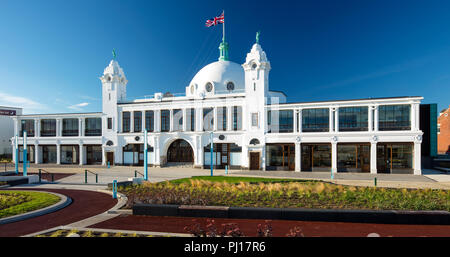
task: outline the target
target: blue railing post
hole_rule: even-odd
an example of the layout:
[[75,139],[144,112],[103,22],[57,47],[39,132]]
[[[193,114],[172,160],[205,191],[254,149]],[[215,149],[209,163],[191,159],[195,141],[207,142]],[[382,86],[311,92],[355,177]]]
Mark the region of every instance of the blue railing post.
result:
[[39,176],[38,174],[39,178],[39,183],[41,183],[41,169],[37,170],[39,171]]
[[107,165],[108,170],[110,167],[110,162],[108,160]]
[[27,133],[25,130],[23,133],[23,176],[27,176]]
[[87,183],[87,170],[85,170],[85,183]]
[[148,150],[147,133],[147,129],[145,129],[144,132],[144,180],[147,181],[148,181]]
[[225,168],[225,174],[228,175],[228,165],[226,165]]
[[98,174],[95,174],[96,178],[96,183],[98,183]]
[[113,194],[113,199],[117,199],[117,180],[113,180],[113,186],[112,184]]
[[213,141],[213,133],[212,131],[210,135],[211,143],[211,151],[210,149],[211,157],[210,165],[211,171],[211,176],[213,176],[213,168],[214,162],[213,158],[214,154]]

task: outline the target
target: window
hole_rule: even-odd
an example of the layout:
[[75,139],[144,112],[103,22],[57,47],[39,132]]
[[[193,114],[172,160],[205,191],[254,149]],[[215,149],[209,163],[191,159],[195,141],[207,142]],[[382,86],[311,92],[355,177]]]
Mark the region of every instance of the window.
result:
[[102,134],[102,122],[101,118],[86,118],[85,121],[85,136],[101,136]]
[[203,131],[212,131],[214,127],[214,113],[213,108],[203,108]]
[[56,136],[56,120],[54,119],[45,119],[41,120],[41,136],[44,137],[49,137]]
[[208,82],[207,84],[206,82],[205,88],[207,92],[211,92],[213,88],[213,87],[212,83]]
[[340,107],[338,113],[339,111],[339,131],[368,131],[368,107]]
[[187,117],[186,118],[186,127],[187,131],[194,131],[195,129],[195,109],[193,108],[189,108],[191,109],[187,109],[186,112]]
[[258,113],[252,113],[251,116],[252,124],[251,122],[252,127],[258,127]]
[[225,107],[218,107],[217,110],[217,116],[218,128],[216,128],[220,131],[226,131],[227,129],[227,108]]
[[233,109],[233,130],[242,130],[242,107],[240,106],[234,106]]
[[269,133],[288,133],[293,132],[293,110],[287,110],[271,111],[269,110],[267,116],[268,114],[268,125]]
[[170,131],[170,110],[161,110],[161,132],[166,132]]
[[134,111],[134,132],[141,132],[142,130],[142,112],[140,111]]
[[302,112],[302,132],[328,132],[329,130],[329,109],[327,108],[321,108],[317,109],[303,109]]
[[26,131],[27,133],[27,137],[33,137],[35,136],[34,129],[34,120],[21,120],[21,127],[20,136],[24,137],[23,136],[23,132]]
[[173,131],[182,131],[183,129],[183,113],[181,109],[174,109],[173,112]]
[[145,111],[145,126],[147,131],[149,132],[153,132],[154,130],[154,111],[150,110],[152,111]]
[[228,82],[226,86],[227,90],[229,91],[233,91],[234,90],[234,86],[233,82]]
[[125,132],[130,132],[130,112],[123,112],[122,115],[122,131]]
[[396,130],[411,130],[410,111],[410,105],[383,105],[379,107],[379,131]]
[[63,136],[78,136],[79,132],[78,130],[79,128],[79,120],[77,119],[63,119],[62,123],[63,123],[62,137]]
[[110,131],[112,128],[112,118],[108,118],[107,121],[107,127]]

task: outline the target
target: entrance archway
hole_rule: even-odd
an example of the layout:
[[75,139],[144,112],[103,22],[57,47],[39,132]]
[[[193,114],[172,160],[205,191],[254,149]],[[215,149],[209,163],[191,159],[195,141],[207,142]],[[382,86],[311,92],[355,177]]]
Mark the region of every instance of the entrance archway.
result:
[[167,162],[176,163],[193,163],[194,161],[194,155],[193,150],[189,143],[185,140],[181,139],[178,139],[173,142],[172,142],[167,151]]

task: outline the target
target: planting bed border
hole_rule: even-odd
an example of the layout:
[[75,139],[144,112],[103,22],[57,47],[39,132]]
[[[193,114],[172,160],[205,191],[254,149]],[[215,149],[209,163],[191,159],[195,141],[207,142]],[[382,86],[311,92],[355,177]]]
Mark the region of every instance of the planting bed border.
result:
[[444,211],[414,211],[392,210],[360,210],[328,209],[287,208],[264,208],[242,207],[209,206],[176,205],[164,204],[135,204],[132,209],[134,215],[165,216],[194,217],[224,218],[243,219],[258,219],[281,220],[310,221],[341,222],[364,223],[397,224],[446,225],[450,225],[450,212]]

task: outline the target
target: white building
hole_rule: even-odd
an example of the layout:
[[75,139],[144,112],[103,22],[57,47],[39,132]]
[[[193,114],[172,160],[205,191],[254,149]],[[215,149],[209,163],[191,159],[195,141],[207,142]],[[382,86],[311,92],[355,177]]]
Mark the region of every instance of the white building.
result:
[[[149,165],[162,166],[172,163],[187,163],[199,168],[209,168],[211,163],[210,150],[211,131],[213,138],[214,154],[213,161],[216,168],[230,168],[258,170],[290,170],[298,172],[316,171],[339,172],[402,173],[421,174],[421,145],[422,133],[419,129],[419,105],[423,97],[399,97],[296,103],[287,103],[285,93],[269,90],[270,62],[258,42],[254,44],[242,65],[228,60],[227,43],[221,42],[219,60],[202,68],[193,78],[182,95],[156,93],[150,98],[127,101],[126,90],[128,81],[124,72],[116,60],[112,60],[101,75],[103,104],[102,112],[93,113],[28,115],[15,115],[15,132],[22,136],[22,130],[27,130],[29,160],[36,163],[87,164],[143,165],[143,131],[148,130]],[[23,141],[19,137],[19,146]]]
[[22,108],[12,107],[0,106],[0,158],[11,158],[12,154],[11,139],[14,135],[14,122],[12,118],[14,116],[22,114]]

